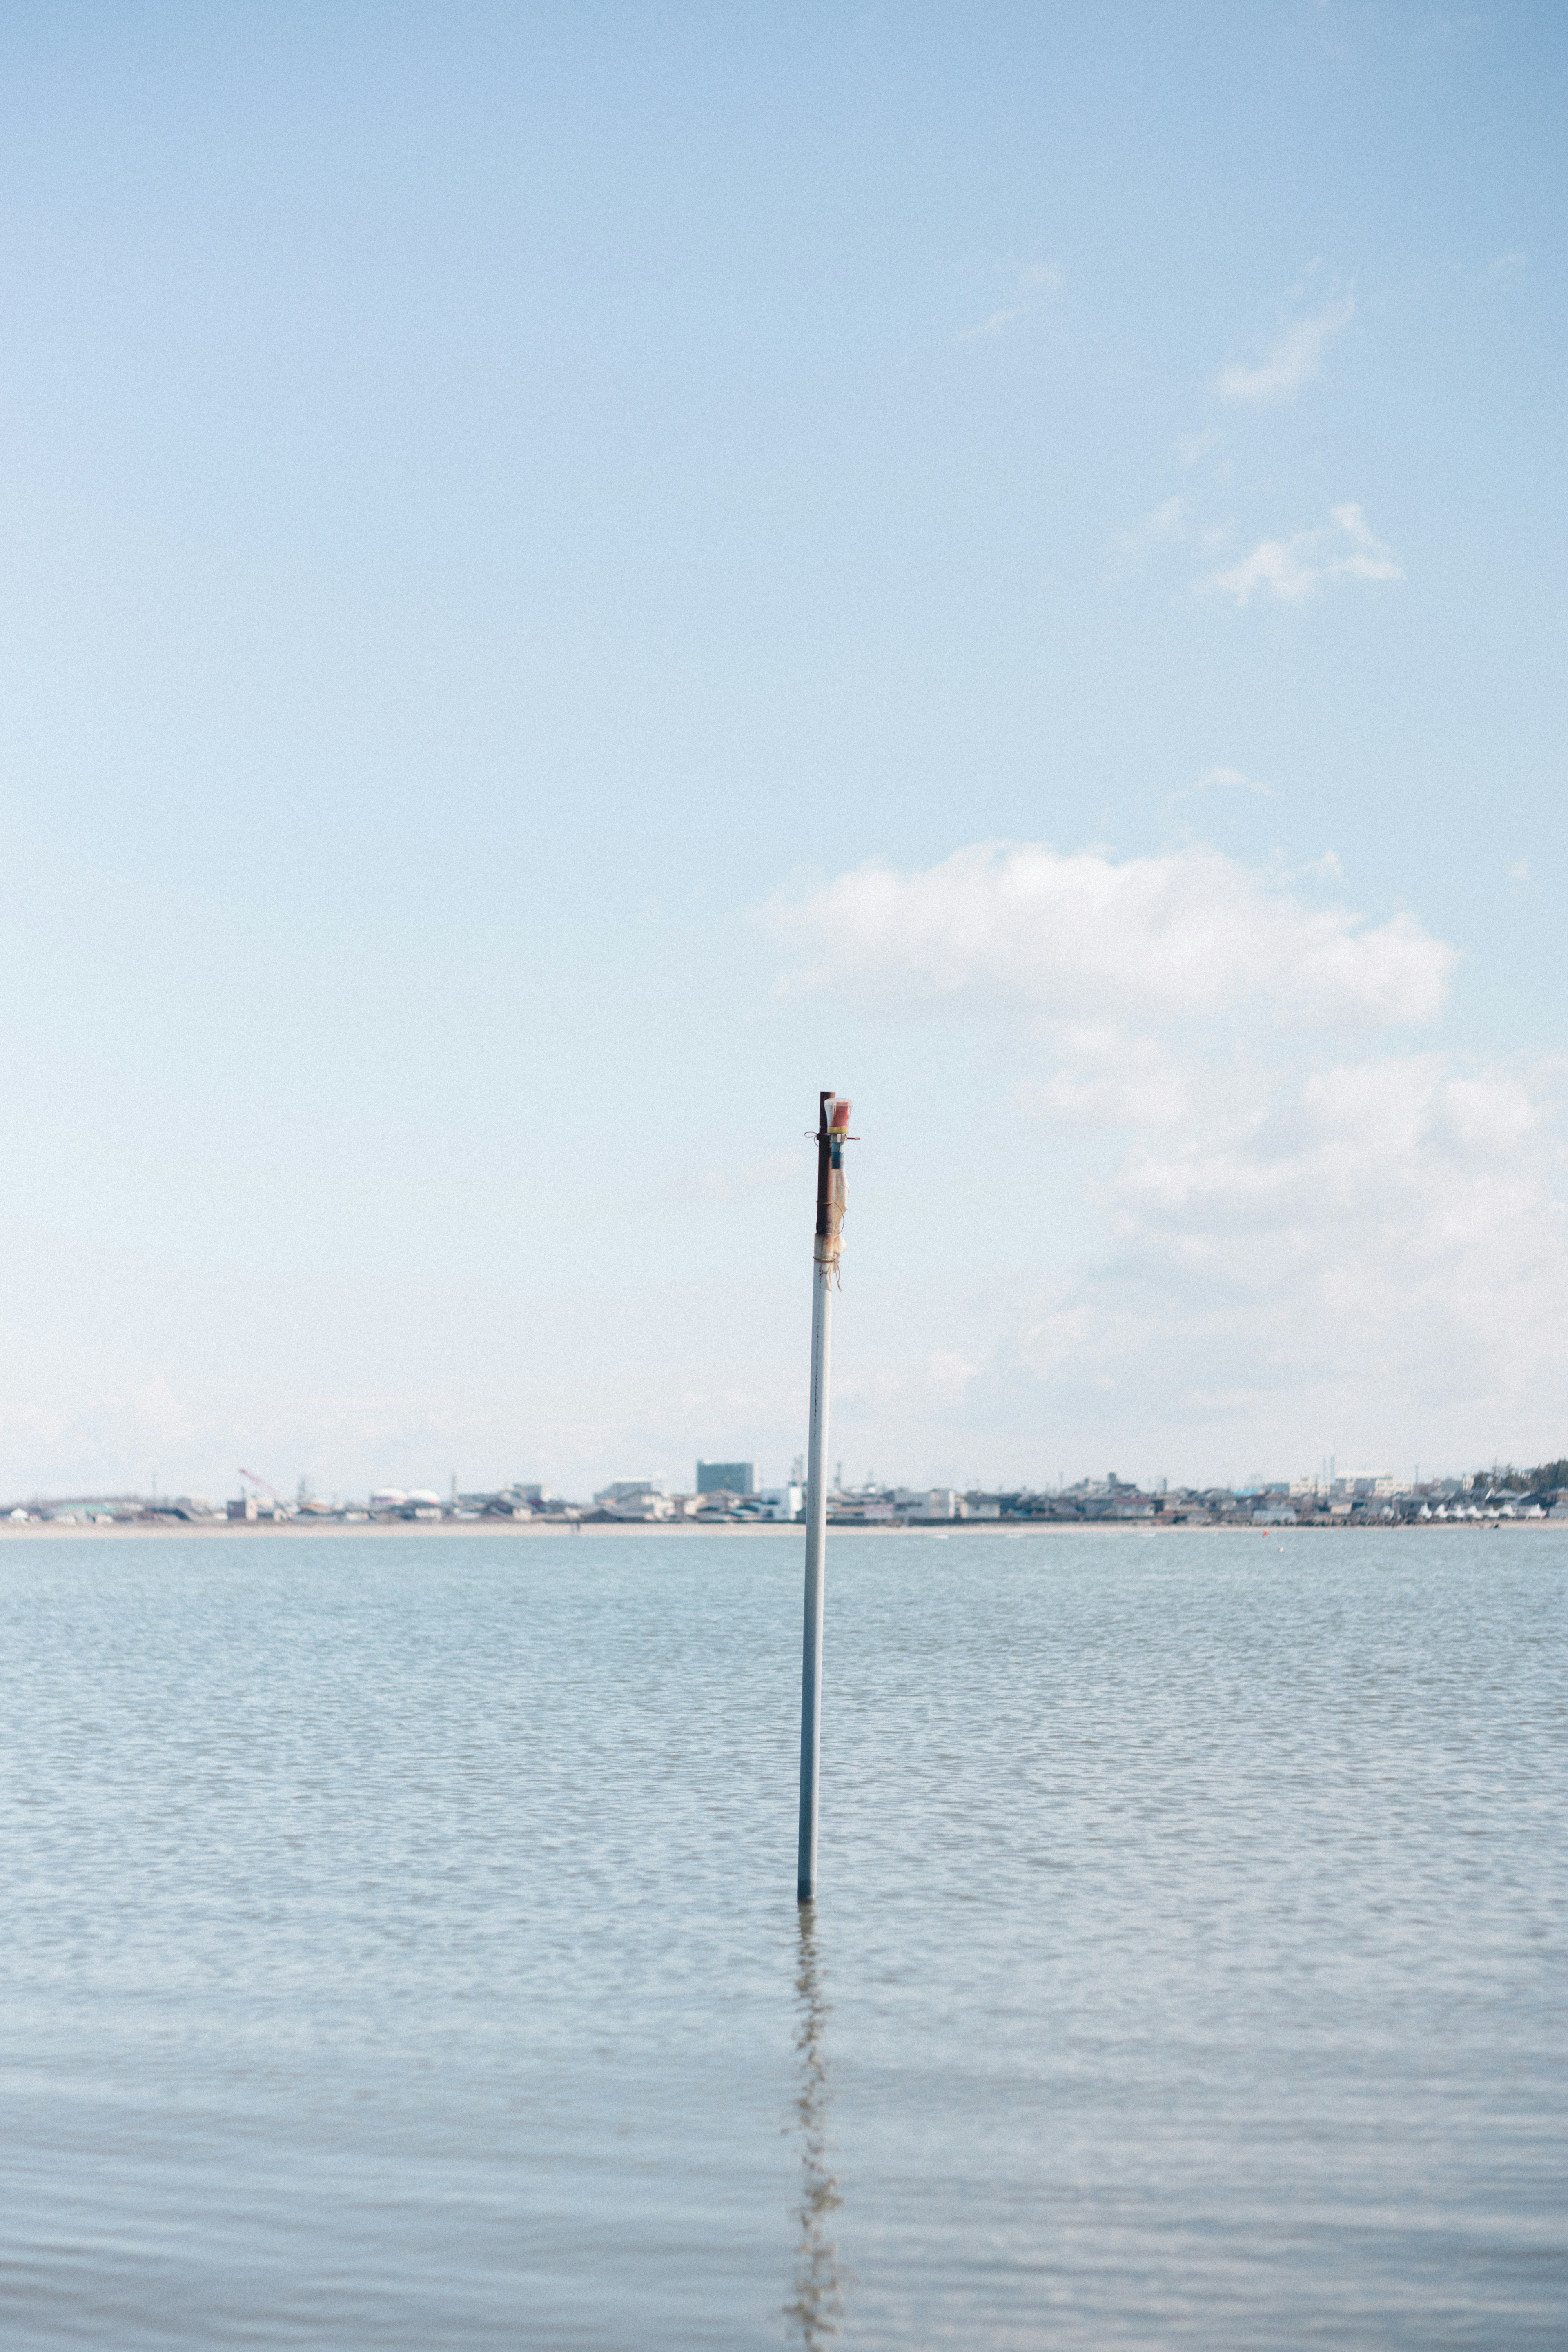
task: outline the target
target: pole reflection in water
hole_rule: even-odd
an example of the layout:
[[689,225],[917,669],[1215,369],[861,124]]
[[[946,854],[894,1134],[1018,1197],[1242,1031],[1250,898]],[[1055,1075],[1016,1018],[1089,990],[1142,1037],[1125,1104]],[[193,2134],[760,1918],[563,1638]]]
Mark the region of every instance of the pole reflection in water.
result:
[[822,1990],[813,1904],[799,1905],[795,2046],[800,2065],[796,2113],[802,2170],[794,2299],[784,2309],[808,2352],[819,2352],[837,2333],[843,2305],[837,2244],[832,2232],[832,2218],[841,2201],[828,2161],[827,2119],[830,2096],[824,2045],[824,2030],[829,2008]]

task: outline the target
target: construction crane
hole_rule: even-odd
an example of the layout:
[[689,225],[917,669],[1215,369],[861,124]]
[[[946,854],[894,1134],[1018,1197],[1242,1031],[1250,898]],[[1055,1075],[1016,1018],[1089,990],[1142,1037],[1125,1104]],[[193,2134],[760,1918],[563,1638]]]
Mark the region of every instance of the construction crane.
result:
[[270,1483],[240,1465],[238,1474],[242,1479],[247,1480],[255,1486],[265,1491],[271,1499],[276,1511],[286,1511],[288,1507],[283,1498]]

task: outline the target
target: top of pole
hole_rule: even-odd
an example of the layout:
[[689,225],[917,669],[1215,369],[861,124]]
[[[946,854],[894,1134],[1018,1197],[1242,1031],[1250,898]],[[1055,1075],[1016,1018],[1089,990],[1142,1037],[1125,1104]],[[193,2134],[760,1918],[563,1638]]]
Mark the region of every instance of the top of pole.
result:
[[837,1096],[830,1090],[825,1090],[819,1096],[819,1124],[816,1136],[817,1147],[816,1235],[826,1237],[830,1231],[831,1171],[830,1143],[832,1117],[837,1106]]
[[847,1141],[858,1139],[847,1133],[852,1103],[827,1089],[819,1094],[819,1123],[816,1137],[817,1145],[816,1235],[816,1255],[819,1265],[837,1265],[841,1248],[840,1230],[847,1205],[847,1191],[841,1150]]

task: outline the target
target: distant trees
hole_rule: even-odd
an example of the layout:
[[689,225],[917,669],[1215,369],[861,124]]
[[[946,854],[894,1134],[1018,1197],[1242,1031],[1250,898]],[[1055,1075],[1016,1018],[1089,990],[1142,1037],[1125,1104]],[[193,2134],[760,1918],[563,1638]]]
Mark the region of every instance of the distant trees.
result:
[[1551,1490],[1568,1486],[1568,1456],[1527,1469],[1520,1469],[1512,1465],[1492,1465],[1477,1471],[1474,1483],[1478,1488],[1504,1489],[1520,1492]]

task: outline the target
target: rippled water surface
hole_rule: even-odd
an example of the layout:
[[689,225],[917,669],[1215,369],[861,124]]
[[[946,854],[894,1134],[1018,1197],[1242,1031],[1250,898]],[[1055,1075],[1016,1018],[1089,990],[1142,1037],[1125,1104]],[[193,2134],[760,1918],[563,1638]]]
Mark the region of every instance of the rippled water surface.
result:
[[1568,1535],[1502,1533],[831,1538],[821,1901],[805,1927],[794,1901],[799,1537],[449,1537],[27,1541],[1,1545],[0,2338],[7,2347],[1559,2347],[1568,2338],[1563,1640]]

